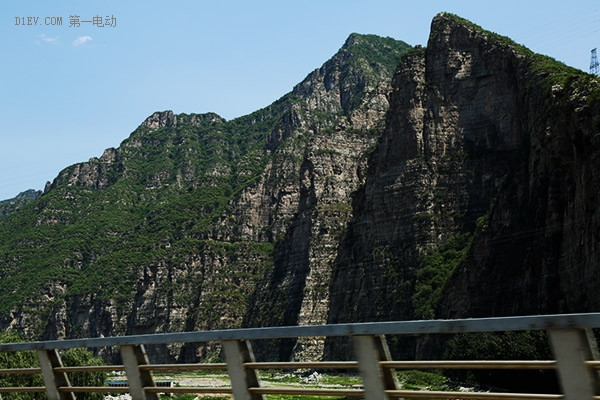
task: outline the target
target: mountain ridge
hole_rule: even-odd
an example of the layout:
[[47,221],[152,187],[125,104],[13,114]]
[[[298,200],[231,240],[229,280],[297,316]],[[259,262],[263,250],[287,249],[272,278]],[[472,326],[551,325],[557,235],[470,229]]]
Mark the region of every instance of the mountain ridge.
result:
[[32,201],[38,198],[43,192],[39,190],[32,189],[28,189],[28,190],[21,192],[13,198],[0,201],[0,218],[1,218],[18,210]]

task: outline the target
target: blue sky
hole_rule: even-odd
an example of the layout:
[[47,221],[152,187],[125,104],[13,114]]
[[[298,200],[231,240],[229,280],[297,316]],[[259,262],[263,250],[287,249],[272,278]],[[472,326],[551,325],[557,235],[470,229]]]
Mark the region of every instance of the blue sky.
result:
[[[151,112],[170,109],[177,113],[215,112],[228,119],[243,115],[269,104],[289,91],[309,73],[333,55],[351,32],[378,34],[403,40],[412,45],[427,43],[431,18],[440,11],[453,12],[499,34],[505,35],[535,51],[549,55],[572,66],[585,70],[589,69],[590,49],[600,45],[600,4],[597,0],[577,1],[429,1],[413,2],[394,0],[249,1],[149,0],[144,2],[103,0],[3,0],[0,4],[0,120],[0,199],[9,198],[28,188],[42,189],[46,181],[52,181],[63,167],[103,154],[105,148],[118,146]],[[116,26],[103,28],[82,22],[78,28],[69,26],[71,15],[78,15],[82,21],[98,16],[115,16]],[[39,17],[37,26],[17,25],[17,17]],[[63,17],[63,26],[45,25],[45,17]]]

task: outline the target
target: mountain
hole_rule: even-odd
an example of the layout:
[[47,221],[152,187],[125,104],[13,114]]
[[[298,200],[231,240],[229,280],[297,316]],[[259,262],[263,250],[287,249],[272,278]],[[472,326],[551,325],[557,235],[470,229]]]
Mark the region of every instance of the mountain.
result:
[[[32,338],[84,337],[260,326],[598,311],[599,276],[597,247],[600,224],[599,204],[600,84],[598,78],[536,53],[459,17],[444,12],[433,19],[427,48],[409,46],[389,38],[352,34],[337,54],[272,105],[229,122],[215,114],[175,114],[169,111],[153,113],[116,149],[107,149],[101,157],[64,169],[38,199],[0,220],[0,329],[18,329]],[[351,357],[347,341],[307,339],[253,344],[261,359]],[[218,347],[210,344],[172,345],[167,352],[150,348],[149,355],[156,363],[218,356]],[[389,341],[395,354],[426,356],[441,344],[411,339]]]
[[42,192],[30,189],[25,191],[18,194],[18,195],[11,199],[0,201],[0,218],[5,216],[22,208],[40,196]]
[[[369,35],[351,34],[339,52],[278,101],[247,116],[227,121],[215,114],[175,114],[169,111],[152,113],[118,148],[107,149],[101,157],[65,168],[39,198],[27,208],[8,216],[0,222],[0,327],[21,330],[30,338],[55,338],[97,336],[240,327],[246,319],[251,324],[324,323],[327,319],[327,281],[337,244],[351,215],[351,195],[363,182],[367,158],[381,132],[388,105],[391,78],[399,59],[411,47],[401,41]],[[277,307],[284,315],[271,315],[256,303],[270,290],[286,290],[289,303]],[[210,348],[172,348],[169,354],[149,354],[166,362],[176,358],[193,360],[198,355],[212,354]],[[278,289],[269,281],[283,272],[296,274],[309,283],[298,287]],[[307,300],[314,299],[321,309],[308,321],[305,316],[313,304]],[[307,275],[309,270],[323,279]]]

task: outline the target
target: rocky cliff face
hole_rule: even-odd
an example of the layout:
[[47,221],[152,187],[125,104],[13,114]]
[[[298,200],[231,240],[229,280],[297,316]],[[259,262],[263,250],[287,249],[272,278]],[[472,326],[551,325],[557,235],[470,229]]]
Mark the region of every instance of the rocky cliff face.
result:
[[[356,320],[407,319],[415,316],[412,298],[400,293],[414,293],[418,270],[425,255],[457,233],[473,232],[477,218],[485,214],[500,188],[525,134],[521,103],[526,88],[515,79],[520,56],[508,46],[504,47],[488,39],[482,31],[442,14],[432,24],[432,36],[426,49],[416,49],[404,58],[395,75],[385,133],[369,161],[369,169],[364,187],[358,192],[354,203],[355,215],[335,266],[336,276],[332,284],[331,322]],[[378,298],[379,306],[374,308],[361,298],[356,299],[355,293],[362,293],[365,298]]]
[[520,132],[516,139],[511,161],[505,165],[505,175],[501,186],[480,224],[465,262],[456,270],[448,284],[439,312],[440,317],[484,316],[588,312],[600,310],[598,269],[599,261],[598,245],[600,220],[598,210],[600,136],[598,95],[600,87],[599,81],[589,75],[570,71],[548,71],[540,68],[541,60],[531,60],[515,54],[511,61],[517,66],[511,78],[521,90],[516,105],[520,111]]
[[[370,160],[365,184],[353,201],[353,217],[333,268],[328,322],[395,320],[440,317],[447,318],[594,311],[599,309],[596,299],[600,283],[595,274],[597,263],[597,199],[598,149],[599,80],[540,56],[457,17],[443,13],[435,18],[427,48],[413,51],[403,59],[395,75],[385,132]],[[329,353],[343,353],[344,343],[330,342]]]
[[[340,238],[351,216],[351,195],[363,182],[367,155],[379,136],[385,114],[389,106],[387,96],[391,88],[389,70],[382,63],[349,62],[350,53],[342,51],[322,67],[309,75],[292,93],[307,100],[291,119],[299,122],[297,128],[288,134],[288,142],[274,152],[273,159],[267,165],[267,172],[257,186],[251,187],[243,196],[250,196],[255,205],[240,204],[242,210],[262,209],[262,221],[258,220],[257,226],[269,226],[276,241],[273,271],[263,278],[252,298],[251,307],[244,322],[245,326],[262,326],[308,324],[322,324],[326,322],[329,308],[329,286],[332,265],[337,253]],[[322,352],[322,342],[310,341],[298,343],[294,353],[296,358],[312,357]],[[366,38],[352,34],[345,44],[345,48],[359,47]],[[274,357],[289,358],[292,350],[289,343]],[[377,52],[389,52],[385,45]],[[276,137],[286,136],[275,129]]]

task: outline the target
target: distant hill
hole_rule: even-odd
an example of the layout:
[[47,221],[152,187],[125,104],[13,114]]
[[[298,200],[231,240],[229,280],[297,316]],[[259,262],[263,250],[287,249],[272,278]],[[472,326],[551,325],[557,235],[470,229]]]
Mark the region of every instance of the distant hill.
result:
[[28,190],[20,193],[14,198],[6,200],[0,201],[0,218],[4,217],[9,214],[18,210],[22,209],[23,207],[39,197],[42,193],[42,191],[37,191],[33,189]]

